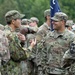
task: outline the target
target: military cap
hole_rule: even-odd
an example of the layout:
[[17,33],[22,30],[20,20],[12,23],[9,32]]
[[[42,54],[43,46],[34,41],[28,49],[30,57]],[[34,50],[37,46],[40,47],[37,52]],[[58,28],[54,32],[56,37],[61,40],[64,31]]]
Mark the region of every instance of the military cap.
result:
[[36,21],[38,24],[39,22],[38,18],[34,17],[31,17],[30,20],[32,21]]
[[28,23],[28,19],[22,19],[21,23],[23,24],[21,25],[26,25]]
[[28,23],[31,23],[32,22],[29,18],[28,21]]
[[25,15],[20,13],[16,10],[12,10],[8,11],[5,15],[5,18],[7,22],[11,21],[13,19],[20,19],[24,17]]
[[64,20],[67,21],[68,17],[65,13],[61,12],[56,12],[54,16],[55,17],[50,18],[55,21],[60,21]]
[[67,20],[66,22],[66,26],[73,26],[74,24],[73,20]]
[[48,9],[44,11],[44,17],[48,16],[49,14],[50,16],[50,9]]

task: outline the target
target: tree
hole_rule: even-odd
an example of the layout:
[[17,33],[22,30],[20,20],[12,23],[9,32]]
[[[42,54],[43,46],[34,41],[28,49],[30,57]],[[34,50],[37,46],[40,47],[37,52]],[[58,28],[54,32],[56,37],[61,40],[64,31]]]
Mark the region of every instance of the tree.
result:
[[5,25],[6,24],[5,21],[4,16],[7,11],[12,10],[17,10],[26,15],[25,19],[26,18],[29,18],[33,16],[37,17],[40,21],[39,25],[40,25],[44,22],[44,18],[43,13],[45,9],[49,9],[50,7],[50,1],[48,0],[0,0],[0,11],[1,9],[0,14],[0,23]]
[[[2,4],[0,6],[0,11],[1,9],[0,14],[0,23],[4,25],[6,24],[4,17],[6,12],[10,10],[18,10],[19,8],[17,6],[17,2],[14,0],[9,0],[11,1],[7,0],[2,1]],[[0,0],[0,1],[1,1],[2,0]]]
[[75,22],[75,17],[74,19],[75,13],[74,14],[75,6],[75,0],[64,0],[66,1],[62,0],[59,0],[59,2],[62,12],[65,12],[69,17],[69,19],[73,19]]

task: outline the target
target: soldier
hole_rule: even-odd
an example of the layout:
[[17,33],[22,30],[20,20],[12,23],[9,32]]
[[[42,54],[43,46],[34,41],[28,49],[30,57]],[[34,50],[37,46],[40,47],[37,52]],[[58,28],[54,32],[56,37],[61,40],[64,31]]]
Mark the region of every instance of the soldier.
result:
[[[65,69],[63,68],[62,67],[62,59],[65,52],[69,49],[70,49],[70,45],[74,39],[75,37],[74,33],[65,28],[66,20],[67,22],[68,17],[65,13],[61,12],[56,12],[58,13],[55,13],[54,17],[51,18],[52,20],[53,25],[54,29],[55,30],[47,34],[47,36],[43,39],[42,39],[40,43],[37,44],[37,51],[39,51],[35,53],[37,53],[36,56],[36,63],[38,67],[38,75],[65,75],[65,71],[67,73]],[[38,59],[39,57],[39,61]]]
[[[44,24],[39,27],[37,33],[35,37],[36,37],[37,43],[38,45],[40,41],[40,40],[44,39],[42,38],[46,36],[49,31],[50,33],[50,9],[48,9],[44,11],[44,17],[46,21]],[[34,60],[33,61],[36,65],[36,72],[38,68],[38,66],[37,64],[40,64],[36,61],[40,60],[41,51],[38,51],[38,49],[34,52],[33,51],[33,56]],[[37,47],[34,49],[39,48]],[[37,71],[36,74],[37,75]],[[40,46],[41,46],[41,45],[40,44]],[[40,48],[40,50],[41,50],[41,49]]]
[[29,29],[33,30],[34,32],[35,33],[31,33],[26,36],[28,41],[28,44],[30,40],[35,38],[36,34],[38,30],[38,25],[39,21],[38,18],[34,17],[32,17],[30,18],[31,22],[29,25]]
[[5,35],[5,34],[1,29],[0,32],[0,75],[1,75],[1,71],[3,70],[5,64],[7,64],[10,58],[10,54],[8,46],[9,46],[8,40]]
[[46,22],[42,23],[44,24],[40,26],[37,33],[40,33],[42,36],[43,37],[44,35],[45,37],[49,30],[49,33],[51,31],[50,24],[50,9],[48,9],[44,11],[44,17]]
[[31,17],[30,19],[31,23],[29,24],[29,28],[33,30],[35,33],[31,33],[27,35],[27,39],[29,40],[33,38],[35,38],[35,36],[38,30],[38,25],[39,21],[38,18],[34,17]]
[[38,30],[38,25],[39,21],[38,18],[34,17],[32,17],[30,18],[31,22],[29,25],[31,29],[33,29],[36,33]]
[[74,24],[73,20],[67,20],[66,25],[67,28],[72,31],[72,27]]
[[24,64],[24,60],[25,60],[29,57],[33,47],[36,42],[36,39],[35,42],[33,39],[31,42],[30,46],[28,48],[24,48],[23,46],[25,43],[25,36],[23,34],[19,33],[16,33],[15,31],[17,27],[18,29],[21,25],[21,18],[25,17],[23,16],[25,15],[20,13],[16,10],[10,10],[12,11],[8,11],[5,15],[5,18],[8,25],[4,28],[6,29],[4,30],[9,41],[10,57],[11,55],[10,60],[7,64],[6,64],[4,69],[3,70],[3,75],[29,75],[27,73],[26,64]]
[[[44,16],[46,20],[46,22],[39,28],[38,29],[38,30],[35,36],[37,43],[41,42],[39,41],[44,37],[42,36],[46,36],[46,31],[51,31],[49,29],[51,28],[47,25],[50,25],[50,9],[49,9],[45,11],[44,12]],[[36,46],[33,51],[35,52],[32,52],[31,59],[33,61],[34,65],[35,74],[33,75],[37,75],[37,70],[38,68],[36,64],[36,57],[38,57],[38,56],[35,54],[39,52],[36,52],[37,46]],[[35,18],[31,18],[31,21],[33,19],[34,21],[34,19],[37,21],[39,20],[36,20]],[[41,58],[37,59],[39,60]]]
[[[26,39],[27,37],[26,43],[27,41],[27,47],[31,44],[28,42],[32,42],[30,41],[36,37],[36,34],[38,30],[38,25],[39,21],[38,18],[34,17],[32,17],[30,18],[31,22],[29,25],[29,28],[33,30],[35,33],[33,33],[27,34]],[[34,74],[35,70],[34,67],[35,69],[35,65],[32,60],[34,58],[32,56],[34,52],[35,52],[37,51],[33,50],[31,56],[28,60],[28,67],[29,71],[28,69],[30,75],[36,75]],[[32,70],[32,68],[33,68],[33,69]]]

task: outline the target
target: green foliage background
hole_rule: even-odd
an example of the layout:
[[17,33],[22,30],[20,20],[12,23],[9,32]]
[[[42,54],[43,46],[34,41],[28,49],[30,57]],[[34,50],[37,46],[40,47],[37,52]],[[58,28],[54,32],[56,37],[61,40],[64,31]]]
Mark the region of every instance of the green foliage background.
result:
[[58,0],[60,7],[62,12],[64,12],[68,15],[68,19],[72,19],[75,23],[75,0]]
[[6,12],[13,9],[14,11],[15,9],[22,13],[26,15],[25,18],[29,18],[33,16],[37,17],[40,21],[39,25],[41,25],[44,21],[44,15],[43,14],[44,10],[51,8],[50,7],[50,1],[48,0],[0,0],[0,23],[4,25],[6,24],[4,17]]
[[[39,26],[44,22],[44,15],[43,14],[44,10],[51,8],[50,7],[50,0],[0,0],[0,23],[4,25],[6,25],[6,23],[4,17],[6,12],[13,9],[14,11],[15,9],[22,13],[26,15],[25,18],[29,18],[33,16],[37,17],[40,21]],[[74,19],[75,15],[74,11],[75,9],[75,0],[58,0],[61,10],[67,14],[68,14],[69,18],[69,19],[73,19],[75,22],[75,17]]]

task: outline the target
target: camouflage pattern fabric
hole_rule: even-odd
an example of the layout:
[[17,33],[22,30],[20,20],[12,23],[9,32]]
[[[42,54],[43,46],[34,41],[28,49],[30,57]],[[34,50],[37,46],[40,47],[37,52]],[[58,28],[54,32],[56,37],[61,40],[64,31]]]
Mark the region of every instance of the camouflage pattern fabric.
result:
[[40,26],[38,31],[43,30],[44,28],[45,31],[50,30],[52,29],[47,25],[46,21],[45,23],[42,23],[44,24]]
[[8,62],[10,58],[10,54],[8,46],[9,46],[8,40],[5,35],[3,31],[0,30],[0,74],[3,68],[3,64],[4,65]]
[[[32,52],[30,56],[27,61],[27,63],[28,71],[29,75],[36,75],[35,72],[35,65],[33,61],[35,52],[36,52],[36,49],[33,48]],[[26,47],[28,47],[30,44],[31,39],[35,39],[36,33],[34,34],[30,33],[32,34],[27,34],[26,38],[28,39],[24,42],[26,43],[25,46]]]
[[[65,52],[69,49],[70,49],[69,45],[70,47],[70,43],[72,43],[72,40],[73,42],[75,36],[74,33],[73,33],[70,31],[66,29],[65,30],[63,33],[57,33],[57,31],[54,31],[51,33],[52,32],[48,33],[48,34],[37,46],[37,51],[39,51],[35,53],[37,53],[36,56],[36,61],[37,67],[38,65],[38,71],[43,73],[43,75],[45,74],[46,75],[52,74],[59,75],[65,75],[64,72],[65,74],[65,69],[62,68],[62,62],[63,60],[62,59]],[[39,69],[40,66],[42,68]]]
[[68,67],[68,71],[70,74],[68,75],[75,75],[75,39],[70,45],[70,49],[66,51],[63,57],[63,64],[65,61],[65,67],[66,65],[65,69],[66,68]]
[[[31,54],[30,48],[25,49],[27,48],[22,48],[20,44],[20,40],[18,38],[16,33],[12,31],[12,29],[8,26],[6,26],[5,30],[7,38],[8,36],[9,42],[9,46],[11,59],[10,60],[7,64],[8,65],[5,65],[3,70],[2,75],[28,75],[27,72],[28,74],[26,67],[27,69],[27,66],[25,62],[25,61],[29,56],[30,52]],[[29,53],[29,54],[28,55],[28,53]],[[26,70],[25,71],[25,69],[26,69]]]
[[50,26],[47,26],[49,25],[45,22],[44,24],[43,22],[43,26],[42,24],[38,29],[36,36],[37,43],[38,42],[39,42],[46,36],[48,35],[46,34],[51,32],[51,30]]

